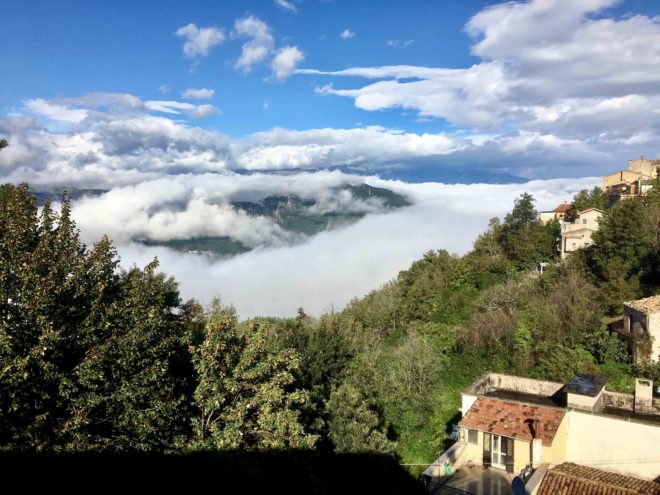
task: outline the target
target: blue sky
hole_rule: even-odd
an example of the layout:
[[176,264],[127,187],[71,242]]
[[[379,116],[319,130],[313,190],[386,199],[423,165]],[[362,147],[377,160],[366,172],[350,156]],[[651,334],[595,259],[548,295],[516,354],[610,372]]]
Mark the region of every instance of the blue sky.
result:
[[[242,40],[228,40],[197,61],[183,57],[182,39],[173,34],[181,27],[191,22],[199,26],[214,26],[230,31],[237,18],[253,15],[270,25],[277,44],[292,44],[301,48],[306,56],[303,66],[327,70],[334,70],[357,66],[409,64],[427,66],[469,67],[477,59],[469,55],[469,39],[462,31],[465,21],[488,3],[472,1],[456,2],[419,1],[413,7],[407,2],[389,2],[385,9],[382,2],[312,1],[294,3],[297,12],[285,10],[271,1],[215,1],[199,2],[156,1],[70,2],[8,2],[3,8],[4,25],[0,37],[0,63],[9,77],[0,82],[3,109],[6,113],[31,97],[51,98],[97,92],[131,93],[146,99],[163,99],[158,89],[163,83],[169,87],[168,98],[178,98],[180,92],[190,87],[213,88],[222,114],[201,124],[236,137],[275,126],[297,129],[316,127],[352,127],[356,125],[385,125],[420,131],[433,131],[444,128],[442,121],[418,122],[415,113],[388,111],[374,115],[356,110],[350,101],[324,98],[314,93],[314,87],[327,83],[323,77],[293,77],[282,84],[264,80],[269,74],[268,66],[260,65],[246,75],[232,66],[240,54]],[[356,34],[345,41],[339,34],[347,29]]]
[[[140,166],[108,182],[123,184],[165,173],[242,169],[362,167],[376,173],[397,169],[434,170],[475,169],[530,178],[597,175],[636,155],[659,155],[660,117],[660,2],[639,0],[532,0],[520,2],[474,1],[356,1],[286,0],[177,2],[179,1],[14,1],[1,3],[3,27],[0,31],[0,131],[16,144],[0,158],[5,180],[76,182],[90,186],[109,181],[93,175],[123,157],[116,150],[143,150]],[[242,53],[252,42],[263,54],[243,64]],[[140,130],[139,141],[117,145],[117,139],[135,135],[136,125]],[[206,98],[184,98],[185,90],[206,90]],[[282,72],[274,72],[279,54],[287,48]],[[201,43],[196,51],[185,53],[185,42]],[[217,38],[206,46],[199,30]],[[173,153],[186,148],[188,155],[177,160]],[[368,150],[360,144],[365,140],[376,144]],[[41,178],[38,170],[51,170]]]

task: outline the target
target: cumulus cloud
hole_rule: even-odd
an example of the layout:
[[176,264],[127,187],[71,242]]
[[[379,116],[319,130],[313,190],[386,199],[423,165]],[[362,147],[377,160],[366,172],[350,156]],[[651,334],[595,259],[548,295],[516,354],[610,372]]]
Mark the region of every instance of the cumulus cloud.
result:
[[214,115],[216,115],[221,112],[216,106],[208,104],[198,105],[192,112],[191,114],[194,118],[202,119],[208,118]]
[[56,121],[70,123],[79,123],[87,117],[87,111],[83,109],[72,109],[65,105],[56,104],[40,98],[27,100],[25,103],[26,108],[33,113],[43,116]]
[[137,240],[163,241],[204,237],[228,237],[251,248],[262,248],[287,245],[299,242],[304,239],[303,235],[284,230],[270,218],[251,216],[231,204],[237,201],[258,202],[271,195],[287,196],[292,195],[315,202],[309,213],[377,213],[386,210],[379,198],[358,199],[348,190],[335,190],[340,185],[364,183],[365,178],[334,172],[319,172],[284,176],[273,176],[265,174],[244,175],[231,173],[219,174],[182,175],[154,180],[148,180],[132,186],[118,187],[100,196],[88,197],[74,201],[72,215],[83,232],[86,241],[90,242],[105,234],[122,244]]
[[297,9],[294,3],[290,1],[286,0],[275,0],[275,4],[285,10],[293,12],[297,12]]
[[[648,155],[648,148],[655,136],[652,128],[632,139],[624,134],[610,136],[611,144],[594,148],[588,141],[533,130],[502,133],[414,133],[374,126],[361,128],[339,129],[326,128],[295,131],[277,128],[234,139],[219,132],[192,126],[186,120],[208,117],[219,112],[216,107],[169,100],[144,100],[128,94],[96,93],[83,96],[26,102],[23,116],[0,118],[0,134],[8,138],[11,146],[0,154],[0,179],[12,182],[26,181],[38,187],[60,186],[107,187],[130,184],[167,175],[242,170],[314,170],[328,168],[359,170],[365,173],[387,173],[421,168],[430,171],[477,169],[511,173],[525,177],[549,177],[600,174],[619,168],[631,156]],[[634,113],[633,100],[618,103],[627,112]],[[600,116],[583,112],[583,122],[593,120],[595,126]],[[59,118],[54,127],[50,123]]]
[[223,31],[215,27],[198,27],[195,23],[190,23],[176,30],[176,35],[185,39],[183,47],[183,52],[186,58],[206,57],[212,48],[219,45],[224,41],[226,37]]
[[211,89],[200,88],[200,89],[189,88],[182,92],[182,99],[210,99],[214,97],[215,91]]
[[397,108],[415,111],[423,118],[442,118],[459,127],[489,132],[500,132],[506,128],[526,132],[551,133],[562,139],[578,139],[598,145],[649,140],[651,135],[660,138],[660,25],[657,19],[642,15],[631,15],[620,18],[607,17],[607,8],[615,4],[615,0],[576,0],[568,4],[560,0],[531,0],[524,2],[504,2],[480,11],[468,21],[464,29],[473,40],[472,51],[481,61],[468,68],[457,69],[407,66],[358,67],[337,71],[297,70],[298,73],[335,76],[355,76],[377,80],[359,87],[345,89],[327,85],[321,93],[352,98],[358,108],[369,111]]
[[250,72],[255,65],[263,62],[273,52],[274,46],[274,39],[268,25],[260,19],[252,15],[235,20],[234,29],[239,36],[252,38],[243,45],[241,55],[235,65],[238,68],[246,72]]
[[[119,248],[123,266],[144,265],[157,255],[164,271],[175,276],[185,297],[195,297],[205,302],[218,295],[227,303],[235,304],[242,318],[259,315],[294,316],[299,306],[314,316],[332,308],[341,309],[351,298],[365,294],[391,279],[430,249],[445,249],[458,254],[467,251],[478,234],[484,230],[490,217],[503,214],[511,208],[514,199],[523,191],[528,191],[536,198],[538,209],[548,209],[571,197],[577,190],[595,185],[598,179],[534,181],[521,185],[456,185],[426,184],[410,185],[395,181],[383,181],[372,177],[366,179],[375,186],[386,187],[415,198],[414,206],[387,213],[369,215],[351,226],[323,233],[301,244],[285,245],[258,250],[226,260],[213,262],[204,257],[179,253],[163,248],[146,247],[133,244],[121,244]],[[303,191],[306,183],[318,190],[321,183],[333,184],[337,177],[310,174],[287,179],[299,183]]]
[[295,70],[298,64],[304,60],[304,53],[295,46],[287,46],[278,50],[278,51],[271,64],[273,74],[276,79],[281,81],[287,79]]
[[345,29],[345,30],[341,32],[339,36],[343,39],[346,40],[354,37],[355,35],[355,33],[349,29]]

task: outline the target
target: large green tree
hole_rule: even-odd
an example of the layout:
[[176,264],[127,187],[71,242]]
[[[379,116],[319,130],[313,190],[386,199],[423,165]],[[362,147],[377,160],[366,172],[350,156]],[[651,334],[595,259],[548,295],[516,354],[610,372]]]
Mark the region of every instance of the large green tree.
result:
[[198,411],[194,420],[195,436],[192,446],[196,449],[245,449],[249,450],[299,448],[313,448],[316,437],[305,430],[301,421],[301,411],[310,400],[307,392],[295,387],[295,374],[300,365],[299,358],[293,349],[272,350],[273,344],[268,337],[268,329],[258,324],[251,325],[243,332],[238,330],[235,311],[231,308],[224,308],[216,301],[211,309],[202,344],[192,347],[193,361],[200,381],[194,395]]
[[534,198],[528,193],[523,193],[515,201],[513,210],[505,216],[504,220],[499,230],[499,242],[506,256],[520,269],[526,269],[541,261],[550,261],[555,255],[555,247],[556,239],[559,235],[559,227],[555,221],[544,225],[540,223],[538,213],[534,206]]
[[165,449],[188,423],[185,419],[186,403],[191,403],[192,387],[187,381],[192,374],[185,370],[184,326],[180,322],[178,293],[174,282],[154,273],[156,265],[119,273],[116,253],[109,240],[103,239],[89,251],[82,243],[72,219],[69,201],[64,197],[60,213],[54,212],[47,201],[40,213],[26,184],[18,187],[5,185],[0,192],[0,412],[0,443],[4,448],[36,450],[57,449],[81,450],[96,449],[144,450]]

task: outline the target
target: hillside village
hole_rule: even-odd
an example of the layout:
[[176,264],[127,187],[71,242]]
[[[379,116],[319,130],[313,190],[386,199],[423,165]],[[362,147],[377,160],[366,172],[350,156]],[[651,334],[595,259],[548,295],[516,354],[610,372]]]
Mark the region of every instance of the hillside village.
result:
[[[633,394],[608,391],[606,377],[590,374],[576,374],[570,382],[562,383],[488,372],[482,375],[461,392],[460,419],[455,428],[455,441],[422,475],[429,493],[452,494],[484,494],[575,495],[598,494],[609,495],[660,494],[660,383],[636,377]],[[622,315],[607,325],[610,333],[629,343],[633,364],[660,363],[660,294],[624,302]],[[559,222],[560,234],[556,246],[561,262],[591,245],[605,210],[593,207],[580,210],[568,203],[562,203],[553,210],[540,212],[540,223]],[[602,190],[607,197],[607,208],[646,195],[660,174],[660,160],[641,159],[628,161],[627,169],[603,177]],[[549,265],[543,262],[540,271]]]

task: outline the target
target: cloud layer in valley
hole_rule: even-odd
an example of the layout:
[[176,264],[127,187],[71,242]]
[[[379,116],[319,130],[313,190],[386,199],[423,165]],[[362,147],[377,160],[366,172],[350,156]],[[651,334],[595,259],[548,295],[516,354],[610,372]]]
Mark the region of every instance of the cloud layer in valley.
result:
[[[112,191],[99,198],[74,202],[73,214],[88,243],[106,231],[116,237],[123,266],[144,265],[157,255],[162,270],[176,277],[184,297],[194,297],[208,303],[213,296],[220,296],[227,303],[234,303],[242,317],[261,315],[292,316],[300,305],[311,314],[318,315],[329,308],[341,309],[349,300],[381,286],[429,249],[446,249],[454,253],[465,253],[493,215],[503,215],[523,190],[533,194],[540,209],[551,208],[573,196],[579,189],[593,186],[597,179],[533,181],[522,185],[476,185],[408,184],[398,181],[386,181],[373,177],[348,176],[335,171],[277,177],[263,175],[227,177],[180,177],[176,179],[159,180]],[[298,193],[307,197],[324,198],[328,207],[337,208],[333,201],[333,188],[348,181],[354,183],[364,182],[405,195],[415,201],[412,206],[385,213],[374,211],[350,226],[324,232],[310,239],[276,237],[282,233],[272,229],[272,224],[255,222],[254,218],[237,215],[226,209],[204,209],[213,204],[212,198],[221,196],[248,199],[259,197],[266,191]],[[178,252],[162,247],[147,247],[130,241],[126,233],[155,232],[167,237],[220,234],[225,228],[254,242],[262,248],[228,259],[215,261],[204,256]],[[263,243],[266,238],[277,239],[281,242]],[[334,198],[336,202],[346,201],[350,197]],[[360,208],[354,204],[347,208]]]

